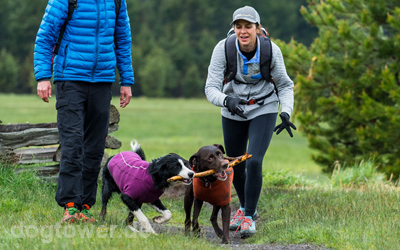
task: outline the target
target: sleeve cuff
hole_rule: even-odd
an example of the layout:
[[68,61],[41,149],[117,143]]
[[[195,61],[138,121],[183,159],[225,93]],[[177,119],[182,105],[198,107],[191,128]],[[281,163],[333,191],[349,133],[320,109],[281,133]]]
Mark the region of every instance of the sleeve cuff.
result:
[[284,112],[288,114],[289,116],[290,117],[291,117],[292,109],[288,108],[281,108],[281,113]]
[[41,79],[37,80],[38,83],[44,81],[50,81],[50,79],[46,78]]
[[128,87],[130,87],[134,84],[124,83],[120,83],[121,86]]

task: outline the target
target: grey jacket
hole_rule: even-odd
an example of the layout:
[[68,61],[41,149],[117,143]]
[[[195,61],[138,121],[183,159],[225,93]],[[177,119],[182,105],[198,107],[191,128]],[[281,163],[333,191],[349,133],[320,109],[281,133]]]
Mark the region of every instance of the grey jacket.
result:
[[[205,88],[205,93],[208,101],[217,106],[222,107],[221,112],[222,116],[234,120],[242,121],[247,120],[237,115],[232,116],[226,107],[223,107],[223,102],[226,96],[237,97],[247,100],[253,99],[257,99],[266,95],[274,90],[274,85],[261,78],[259,62],[259,41],[257,37],[257,51],[253,58],[249,61],[241,54],[237,42],[236,45],[238,49],[237,60],[238,66],[235,78],[239,81],[253,84],[236,83],[234,79],[223,86],[224,73],[226,68],[225,47],[225,39],[221,40],[214,48],[208,70],[208,75]],[[244,115],[250,120],[260,115],[271,113],[278,113],[279,102],[281,105],[281,112],[287,112],[290,116],[293,109],[294,99],[293,89],[294,85],[292,81],[287,74],[280,48],[275,43],[271,42],[272,46],[271,77],[273,78],[278,90],[279,97],[274,93],[269,97],[265,99],[263,104],[245,105],[241,106],[244,111]]]

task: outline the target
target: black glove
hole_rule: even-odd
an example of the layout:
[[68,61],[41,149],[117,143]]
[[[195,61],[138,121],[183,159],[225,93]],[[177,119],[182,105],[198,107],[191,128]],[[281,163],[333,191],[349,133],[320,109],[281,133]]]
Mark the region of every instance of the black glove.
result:
[[282,122],[282,123],[278,125],[274,128],[274,132],[277,131],[276,133],[277,135],[284,129],[286,129],[290,136],[293,137],[292,131],[291,131],[290,127],[291,127],[295,130],[296,130],[296,126],[292,123],[289,121],[290,117],[286,112],[282,112],[280,115]]
[[231,115],[235,115],[236,114],[245,119],[247,119],[247,118],[244,114],[243,115],[244,111],[239,105],[240,104],[247,104],[247,101],[243,99],[238,98],[234,98],[227,96],[224,101],[224,106],[227,107],[229,112],[231,112]]

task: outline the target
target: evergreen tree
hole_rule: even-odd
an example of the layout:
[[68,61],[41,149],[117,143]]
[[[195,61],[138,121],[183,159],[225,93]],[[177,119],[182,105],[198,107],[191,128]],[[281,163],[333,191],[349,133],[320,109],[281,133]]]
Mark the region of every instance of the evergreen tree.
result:
[[10,53],[9,53],[4,49],[3,48],[0,52],[0,71],[2,74],[0,78],[0,88],[2,92],[6,93],[10,93],[14,91],[16,84],[17,86],[18,69],[18,65],[16,61]]
[[329,0],[317,2],[310,0],[307,8],[303,7],[301,11],[307,21],[319,28],[319,36],[311,45],[308,50],[294,41],[287,45],[283,46],[282,50],[289,54],[288,69],[297,69],[295,93],[296,93],[296,118],[300,121],[302,130],[307,134],[310,146],[318,150],[319,154],[312,156],[314,160],[322,165],[325,172],[331,172],[335,161],[354,163],[369,157],[379,164],[381,171],[398,176],[400,172],[400,85],[400,2],[396,0]]
[[143,94],[149,97],[164,97],[171,89],[176,87],[176,72],[177,72],[171,60],[164,51],[160,48],[155,47],[152,51],[143,61],[144,65],[137,75],[142,79],[141,81]]
[[[312,29],[308,23],[299,15],[299,7],[307,0],[282,0],[278,2],[262,2],[254,0],[244,2],[237,0],[226,1],[220,0],[189,0],[185,1],[173,0],[126,0],[129,14],[132,33],[132,52],[136,83],[133,87],[133,95],[147,95],[143,85],[149,83],[149,78],[162,83],[151,82],[152,90],[157,92],[157,96],[170,97],[204,97],[204,86],[207,75],[207,71],[212,51],[217,42],[226,37],[234,10],[245,5],[254,6],[259,12],[262,22],[269,30],[272,38],[279,38],[287,42],[293,37],[298,41],[308,45],[316,35],[316,28]],[[48,0],[2,0],[2,7],[0,11],[0,50],[5,49],[12,56],[19,66],[17,84],[13,84],[11,92],[20,93],[36,93],[36,83],[32,77],[33,67],[32,52],[36,35]],[[170,65],[161,68],[162,74],[156,74],[158,69],[150,69],[157,63],[148,56],[155,55],[159,50],[165,58],[161,59]],[[119,94],[119,89],[116,83],[113,87],[113,94]],[[167,74],[162,70],[171,69],[176,71]],[[169,78],[160,79],[161,75]],[[0,71],[0,76],[6,73]],[[149,77],[153,73],[157,75]],[[164,82],[169,86],[163,86]],[[162,90],[153,89],[158,87]]]

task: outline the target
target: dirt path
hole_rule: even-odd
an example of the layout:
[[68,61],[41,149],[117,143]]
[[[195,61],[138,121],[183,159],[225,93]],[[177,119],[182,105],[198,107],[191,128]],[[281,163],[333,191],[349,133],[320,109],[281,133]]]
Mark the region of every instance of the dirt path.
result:
[[[200,225],[201,237],[214,244],[222,246],[228,249],[243,250],[329,250],[329,248],[307,244],[291,244],[287,245],[273,244],[248,244],[246,240],[241,238],[238,233],[236,236],[234,231],[230,231],[230,244],[221,244],[221,239],[217,237],[212,227],[210,221],[209,225]],[[158,233],[179,234],[183,235],[185,233],[183,227],[169,226],[168,223],[165,225],[160,225],[152,223],[154,230]],[[183,199],[183,195],[184,189],[179,185],[168,189],[168,192],[163,194],[172,198]],[[231,219],[238,208],[231,204],[232,212]],[[210,204],[205,202],[203,206],[208,206],[212,209]],[[219,225],[221,225],[220,216],[219,214]],[[232,195],[233,196],[235,195],[234,191]]]
[[[235,236],[233,230],[230,234],[230,244],[221,244],[221,239],[217,237],[212,227],[210,226],[200,226],[201,230],[201,235],[200,237],[216,245],[222,246],[228,249],[243,250],[305,250],[328,250],[328,248],[307,244],[292,244],[288,245],[270,244],[248,244],[245,239],[240,238],[239,233]],[[183,235],[185,230],[181,227],[172,226],[164,225],[160,225],[152,223],[152,225],[156,232],[160,234],[179,234]]]

